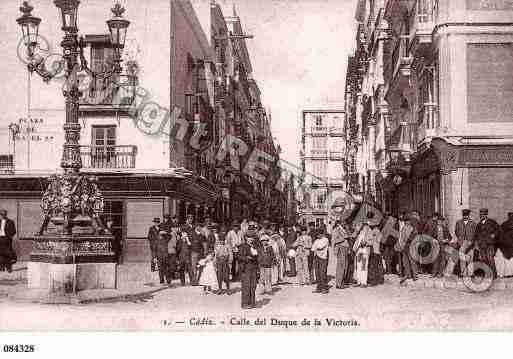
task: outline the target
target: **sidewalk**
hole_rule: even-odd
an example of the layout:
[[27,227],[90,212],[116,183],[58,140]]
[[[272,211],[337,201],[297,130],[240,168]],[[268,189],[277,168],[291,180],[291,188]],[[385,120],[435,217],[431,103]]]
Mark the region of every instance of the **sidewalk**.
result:
[[44,290],[30,289],[27,288],[27,267],[26,263],[21,262],[14,265],[12,273],[0,272],[0,300],[5,299],[9,301],[48,304],[78,304],[99,303],[113,301],[118,301],[135,302],[146,301],[152,298],[155,293],[169,288],[169,286],[159,284],[158,273],[149,271],[149,264],[143,263],[136,263],[118,266],[118,274],[117,289],[105,289],[83,290],[74,295],[58,296],[60,295],[48,295]]

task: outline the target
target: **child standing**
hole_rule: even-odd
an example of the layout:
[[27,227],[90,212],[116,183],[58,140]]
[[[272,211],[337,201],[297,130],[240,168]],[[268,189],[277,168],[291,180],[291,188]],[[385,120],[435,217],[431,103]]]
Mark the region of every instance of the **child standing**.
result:
[[260,265],[261,275],[260,279],[263,289],[263,294],[272,294],[272,268],[275,262],[273,247],[269,243],[269,236],[265,235],[261,239],[262,247],[259,252],[259,256],[258,261]]
[[223,281],[226,286],[227,294],[230,295],[230,282],[229,277],[230,271],[229,269],[232,262],[232,253],[230,248],[225,242],[224,233],[221,233],[215,246],[214,252],[215,254],[215,264],[219,290],[218,290],[217,294],[223,294]]
[[203,270],[202,270],[199,284],[203,286],[203,290],[204,294],[208,294],[212,292],[212,288],[217,284],[217,278],[215,270],[214,256],[212,252],[209,252],[205,259],[200,260],[199,265],[203,267]]

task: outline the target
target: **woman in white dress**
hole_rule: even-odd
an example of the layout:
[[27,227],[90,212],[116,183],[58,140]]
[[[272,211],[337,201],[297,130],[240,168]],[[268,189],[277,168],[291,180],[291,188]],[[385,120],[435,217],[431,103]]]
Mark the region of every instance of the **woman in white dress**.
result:
[[199,283],[203,288],[203,293],[206,294],[210,293],[214,287],[218,285],[217,281],[217,277],[215,269],[215,259],[213,253],[209,253],[205,259],[200,260],[199,266],[203,266]]
[[353,246],[353,250],[355,253],[355,271],[354,278],[356,281],[358,286],[367,287],[368,272],[368,268],[370,252],[370,247],[367,242],[369,236],[371,231],[367,221],[364,221],[355,241]]

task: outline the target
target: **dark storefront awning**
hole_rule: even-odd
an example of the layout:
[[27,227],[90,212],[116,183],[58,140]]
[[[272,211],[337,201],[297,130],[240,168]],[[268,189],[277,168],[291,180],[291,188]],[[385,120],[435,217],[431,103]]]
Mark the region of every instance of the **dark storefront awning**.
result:
[[[95,176],[98,180],[99,187],[105,197],[123,197],[127,196],[138,197],[167,196],[190,201],[194,203],[213,205],[221,195],[219,189],[209,181],[201,177],[188,173],[183,172],[171,171],[150,172],[146,173],[106,172],[87,172],[83,174]],[[6,175],[0,176],[0,197],[31,198],[42,196],[48,184],[47,180],[51,173],[36,175],[25,174],[21,175]]]

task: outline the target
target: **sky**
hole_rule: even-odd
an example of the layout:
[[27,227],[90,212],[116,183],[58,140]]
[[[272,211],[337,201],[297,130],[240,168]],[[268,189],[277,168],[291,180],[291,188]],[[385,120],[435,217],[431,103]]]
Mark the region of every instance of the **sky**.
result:
[[259,85],[262,93],[263,104],[272,113],[272,130],[282,148],[282,158],[295,164],[299,162],[300,114],[301,110],[307,108],[317,108],[324,105],[343,106],[346,65],[348,56],[352,53],[354,45],[355,14],[356,0],[218,0],[225,15],[231,15],[234,3],[245,32],[255,37],[246,41],[253,67],[253,76]]

